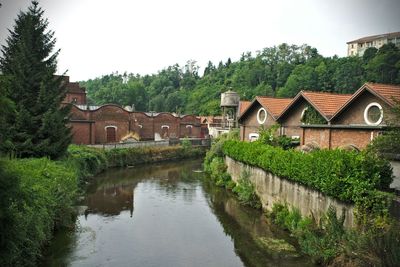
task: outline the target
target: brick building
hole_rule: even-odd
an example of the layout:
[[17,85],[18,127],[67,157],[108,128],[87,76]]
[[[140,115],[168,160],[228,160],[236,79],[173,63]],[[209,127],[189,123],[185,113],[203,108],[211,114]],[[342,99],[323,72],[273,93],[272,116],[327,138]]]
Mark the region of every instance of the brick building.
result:
[[[280,124],[279,134],[294,138],[299,138],[302,145],[315,144],[322,148],[352,147],[356,149],[363,149],[387,127],[388,122],[392,118],[391,109],[396,105],[396,100],[400,101],[400,86],[374,83],[366,83],[352,95],[337,94],[318,92],[301,91],[295,98],[288,103],[282,100],[272,100],[260,103],[263,98],[257,97],[239,119],[241,130],[241,140],[251,140],[251,133],[255,136],[261,126],[267,127],[276,123]],[[310,109],[314,110],[320,118],[319,123],[308,123],[303,120],[306,113]],[[275,108],[275,117],[270,109]],[[264,113],[263,108],[267,116],[259,115]]]
[[86,104],[86,93],[85,88],[80,86],[78,82],[70,82],[69,77],[70,76],[62,76],[62,80],[65,85],[66,85],[67,93],[63,103],[71,103],[79,105],[83,105]]
[[73,103],[71,111],[70,125],[72,129],[74,144],[95,144],[114,143],[129,139],[137,141],[150,140],[175,139],[184,138],[202,138],[206,133],[201,129],[200,119],[192,115],[180,115],[164,112],[159,113],[151,112],[137,112],[127,108],[126,109],[114,104],[108,104],[100,106],[92,106],[86,105],[86,93],[84,88],[80,87],[78,83],[70,83],[67,76],[66,79],[68,91],[64,103]]
[[241,140],[251,141],[258,139],[259,136],[258,131],[261,127],[268,128],[277,123],[277,119],[284,109],[291,103],[292,99],[286,98],[282,98],[264,97],[258,96],[249,104],[246,107],[243,111],[239,119],[240,127],[240,134]]

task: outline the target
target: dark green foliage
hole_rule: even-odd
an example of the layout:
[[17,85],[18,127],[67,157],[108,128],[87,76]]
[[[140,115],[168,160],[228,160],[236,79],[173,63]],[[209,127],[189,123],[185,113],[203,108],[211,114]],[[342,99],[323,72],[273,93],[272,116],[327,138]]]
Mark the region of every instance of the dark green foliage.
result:
[[400,100],[395,100],[396,105],[392,109],[393,118],[389,121],[385,122],[389,125],[388,131],[386,131],[381,135],[375,138],[368,148],[370,150],[382,154],[400,154],[400,126],[399,128],[400,122]]
[[218,186],[227,187],[225,188],[232,189],[235,185],[236,184],[232,181],[231,177],[226,171],[227,168],[223,159],[224,158],[218,157],[214,157],[211,161],[207,172],[210,177],[214,183]]
[[399,74],[400,66],[400,51],[394,44],[390,43],[382,46],[377,52],[373,58],[369,60],[366,66],[366,76],[369,81],[383,83],[397,84],[400,83],[400,72]]
[[308,105],[305,110],[303,115],[301,119],[301,122],[307,124],[327,124],[327,123],[326,119],[323,118],[321,114],[317,111],[312,106]]
[[132,74],[112,74],[81,83],[88,89],[89,97],[99,104],[112,103],[123,105],[135,104],[136,109],[143,111],[148,110],[178,112],[206,115],[217,115],[221,113],[219,105],[221,93],[231,88],[238,93],[243,100],[250,100],[259,95],[293,97],[301,90],[308,90],[341,93],[353,93],[364,83],[370,81],[400,84],[399,75],[400,66],[399,61],[400,53],[397,48],[383,46],[378,52],[367,48],[363,57],[323,57],[319,55],[316,49],[307,45],[297,46],[283,43],[279,45],[262,49],[253,56],[251,52],[243,53],[239,61],[233,63],[229,58],[225,64],[221,61],[217,67],[209,61],[202,77],[198,76],[198,68],[195,61],[189,61],[183,68],[176,64],[160,71],[158,74],[141,76]]
[[8,122],[15,116],[15,104],[8,96],[8,91],[9,85],[8,87],[9,82],[6,76],[0,74],[0,108],[1,106],[0,113],[0,151],[11,151],[13,146],[10,140],[11,136],[10,129],[8,126]]
[[5,123],[9,130],[8,137],[9,145],[2,148],[8,153],[14,152],[21,157],[34,157],[48,156],[54,159],[65,153],[71,139],[70,129],[65,126],[68,121],[69,106],[60,106],[65,96],[65,86],[63,86],[61,77],[55,77],[57,65],[57,58],[59,51],[52,53],[55,43],[54,32],[47,31],[48,23],[43,17],[43,11],[35,0],[26,12],[20,12],[15,22],[14,27],[6,41],[6,45],[2,46],[3,55],[0,59],[0,70],[7,80],[5,92],[7,97],[15,103],[15,116],[9,116]]
[[105,154],[103,150],[101,150],[84,146],[70,145],[68,149],[68,153],[66,159],[67,164],[69,164],[71,168],[77,170],[77,175],[80,179],[80,183],[85,182],[85,178],[92,176],[104,170],[108,167],[108,162]]
[[325,265],[331,262],[334,258],[343,253],[343,248],[342,244],[347,241],[348,237],[343,225],[344,221],[344,216],[337,217],[336,211],[331,205],[326,214],[318,225],[310,218],[303,218],[297,209],[290,210],[287,205],[279,204],[274,204],[272,210],[271,217],[274,223],[275,223],[290,231],[298,240],[303,253],[311,256],[316,263]]
[[391,202],[392,195],[377,190],[387,190],[392,180],[391,168],[389,162],[371,153],[358,153],[349,151],[337,150],[322,150],[307,154],[294,150],[284,150],[278,147],[273,147],[255,142],[251,143],[235,141],[226,141],[223,145],[223,153],[234,159],[250,165],[259,167],[278,176],[283,177],[318,190],[328,195],[344,201],[356,203],[359,207],[363,207],[363,211],[367,213],[372,213],[377,216],[387,216],[388,212],[388,208]]
[[375,228],[372,224],[363,232],[352,229],[347,229],[343,228],[344,216],[338,217],[335,209],[330,207],[320,223],[316,223],[311,217],[302,217],[297,209],[291,209],[286,205],[277,203],[273,205],[271,215],[273,222],[290,231],[293,236],[297,238],[302,251],[312,257],[315,262],[323,265],[336,266],[391,266],[395,267],[400,265],[400,231],[398,222],[392,222],[383,228]]
[[239,200],[242,204],[250,206],[254,208],[259,209],[261,208],[261,204],[260,200],[255,191],[254,186],[250,180],[249,179],[249,174],[244,172],[241,176],[236,185],[232,190],[233,192],[237,194]]
[[64,166],[60,163],[51,161],[48,159],[44,158],[40,159],[10,160],[1,161],[2,168],[0,193],[1,199],[1,208],[0,223],[1,227],[0,236],[0,266],[36,266],[36,261],[41,254],[42,247],[51,237],[54,229],[63,226],[68,226],[73,223],[74,213],[72,206],[78,188],[77,177],[74,171]]
[[284,135],[282,136],[278,135],[278,130],[281,126],[279,124],[275,124],[270,127],[266,129],[263,127],[259,129],[259,139],[256,141],[259,143],[276,147],[280,147],[284,149],[288,149],[292,148],[296,145],[291,138]]

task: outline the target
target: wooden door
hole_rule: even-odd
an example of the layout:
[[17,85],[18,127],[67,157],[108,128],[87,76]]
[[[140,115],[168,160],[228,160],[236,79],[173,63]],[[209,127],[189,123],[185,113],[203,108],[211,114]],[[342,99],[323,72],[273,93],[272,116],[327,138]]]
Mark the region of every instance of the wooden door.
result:
[[106,130],[106,137],[107,143],[115,143],[116,141],[116,129],[113,127],[107,127]]

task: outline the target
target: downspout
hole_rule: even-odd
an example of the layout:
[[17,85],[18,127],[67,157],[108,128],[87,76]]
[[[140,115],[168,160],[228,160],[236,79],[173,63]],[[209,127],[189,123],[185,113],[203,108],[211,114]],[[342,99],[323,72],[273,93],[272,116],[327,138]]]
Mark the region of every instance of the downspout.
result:
[[328,131],[328,149],[330,150],[332,145],[330,144],[332,143],[331,136],[331,130],[332,130],[330,126],[331,126],[331,122],[329,120],[328,124],[329,128],[328,129],[329,133]]

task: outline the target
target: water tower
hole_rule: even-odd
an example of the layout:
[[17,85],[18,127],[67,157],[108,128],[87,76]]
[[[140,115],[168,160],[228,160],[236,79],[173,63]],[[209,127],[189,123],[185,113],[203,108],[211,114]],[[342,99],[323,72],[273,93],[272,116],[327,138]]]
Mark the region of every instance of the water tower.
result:
[[228,90],[228,91],[221,94],[221,102],[220,106],[222,109],[223,114],[222,125],[223,128],[233,128],[237,127],[237,117],[240,98],[239,94],[231,90]]

